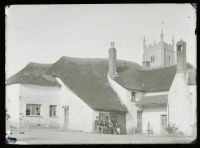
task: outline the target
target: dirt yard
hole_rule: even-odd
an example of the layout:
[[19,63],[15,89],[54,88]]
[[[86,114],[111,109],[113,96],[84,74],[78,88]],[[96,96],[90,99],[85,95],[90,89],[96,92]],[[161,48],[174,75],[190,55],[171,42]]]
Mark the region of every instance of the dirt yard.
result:
[[189,143],[193,142],[195,138],[193,137],[182,137],[174,136],[144,135],[140,134],[130,135],[114,135],[98,134],[90,133],[74,132],[62,130],[56,130],[50,129],[46,130],[42,129],[38,130],[39,129],[35,130],[24,130],[24,134],[20,134],[19,131],[13,131],[12,137],[16,137],[18,140],[17,144],[153,144],[174,143]]

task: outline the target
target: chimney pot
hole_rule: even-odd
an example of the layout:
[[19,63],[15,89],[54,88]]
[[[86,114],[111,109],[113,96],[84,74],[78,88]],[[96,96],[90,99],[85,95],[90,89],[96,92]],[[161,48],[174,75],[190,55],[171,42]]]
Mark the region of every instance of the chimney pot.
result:
[[186,72],[186,42],[181,39],[178,43],[177,41],[176,47],[177,57],[177,73]]
[[117,57],[116,53],[116,49],[114,47],[114,42],[111,42],[111,48],[109,50],[109,74],[112,79],[117,76],[117,61],[116,57]]

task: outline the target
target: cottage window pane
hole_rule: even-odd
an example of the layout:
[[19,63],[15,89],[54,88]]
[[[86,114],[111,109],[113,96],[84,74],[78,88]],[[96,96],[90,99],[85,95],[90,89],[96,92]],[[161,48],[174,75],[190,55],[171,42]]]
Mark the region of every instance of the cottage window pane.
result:
[[49,112],[49,116],[51,117],[55,117],[56,115],[56,107],[58,106],[54,105],[50,105]]
[[40,109],[37,105],[36,110],[36,115],[40,115]]
[[31,105],[31,113],[32,115],[36,115],[35,108],[34,104],[32,107]]
[[30,108],[26,108],[26,115],[30,115]]
[[40,106],[42,105],[38,104],[26,104],[26,115],[40,115]]

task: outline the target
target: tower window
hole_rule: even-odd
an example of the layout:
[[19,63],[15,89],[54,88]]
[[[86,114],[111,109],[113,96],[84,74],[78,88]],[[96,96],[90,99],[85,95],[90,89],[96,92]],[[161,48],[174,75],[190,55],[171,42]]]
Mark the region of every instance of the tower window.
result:
[[182,46],[177,46],[178,51],[182,51]]
[[151,56],[151,62],[155,62],[155,57],[153,56]]

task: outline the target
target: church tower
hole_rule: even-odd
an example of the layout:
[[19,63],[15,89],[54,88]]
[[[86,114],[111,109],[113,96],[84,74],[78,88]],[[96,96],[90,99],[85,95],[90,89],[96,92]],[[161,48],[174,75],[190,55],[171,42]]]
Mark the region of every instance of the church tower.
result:
[[174,35],[172,38],[172,42],[173,43],[169,44],[164,41],[164,33],[161,29],[160,40],[158,43],[154,40],[155,41],[151,44],[147,45],[145,36],[144,35],[143,42],[143,63],[142,61],[144,68],[146,68],[147,69],[163,67],[173,65],[175,64],[175,53],[174,46],[175,41],[174,40]]

